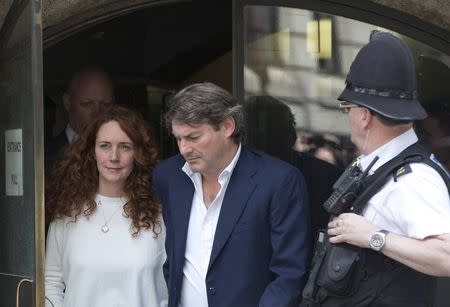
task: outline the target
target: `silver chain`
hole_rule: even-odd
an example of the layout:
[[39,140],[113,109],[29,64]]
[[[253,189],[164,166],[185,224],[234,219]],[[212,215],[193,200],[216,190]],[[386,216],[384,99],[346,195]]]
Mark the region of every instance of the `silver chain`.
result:
[[[107,219],[106,219],[102,205],[101,200],[99,200],[97,204],[100,208],[101,209],[104,221],[104,223],[101,227],[101,230],[103,233],[107,233],[109,231],[109,227],[108,224],[112,218],[123,206],[123,204],[118,208],[117,208],[111,216]],[[122,198],[120,198],[122,203]]]

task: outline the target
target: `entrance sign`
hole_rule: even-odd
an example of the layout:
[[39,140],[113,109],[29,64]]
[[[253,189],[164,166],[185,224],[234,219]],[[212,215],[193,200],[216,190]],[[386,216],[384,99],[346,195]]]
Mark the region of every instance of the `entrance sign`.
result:
[[5,130],[5,181],[6,185],[5,189],[6,193],[6,196],[23,196],[23,174],[22,133],[22,129],[14,129],[12,130]]

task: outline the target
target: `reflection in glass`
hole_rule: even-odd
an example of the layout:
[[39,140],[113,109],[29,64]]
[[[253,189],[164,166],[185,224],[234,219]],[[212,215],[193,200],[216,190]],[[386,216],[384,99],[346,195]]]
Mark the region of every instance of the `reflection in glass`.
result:
[[342,170],[334,165],[321,160],[308,152],[301,152],[294,150],[297,134],[295,129],[296,125],[295,120],[290,108],[283,102],[273,97],[267,95],[249,96],[244,105],[244,111],[246,126],[246,144],[251,147],[256,148],[285,161],[297,167],[302,173],[305,179],[311,206],[311,226],[314,234],[320,229],[326,227],[329,217],[327,213],[321,209],[322,205],[331,193],[333,184],[341,174]]
[[[244,14],[244,89],[245,99],[244,106],[247,116],[247,143],[295,165],[304,173],[311,200],[311,213],[313,232],[327,220],[323,215],[321,201],[316,197],[319,190],[329,188],[329,182],[317,178],[325,171],[313,165],[311,172],[312,159],[302,164],[296,164],[294,157],[316,157],[339,166],[346,166],[358,154],[349,139],[349,128],[347,115],[339,109],[337,98],[345,86],[345,77],[356,54],[368,41],[371,33],[377,26],[337,16],[300,9],[264,6],[246,6]],[[430,47],[408,37],[402,36],[412,52],[416,65],[419,98],[428,114],[428,118],[414,125],[421,139],[428,143],[439,160],[449,168],[450,164],[450,57]],[[434,297],[436,306],[448,306],[449,279],[443,278],[438,281],[436,293],[429,293]],[[270,101],[281,106],[278,111],[266,101]]]
[[416,129],[420,135],[428,144],[441,163],[443,163],[450,170],[450,88],[449,84],[450,80],[450,68],[445,64],[437,59],[425,56],[420,56],[417,68],[419,99],[428,113],[428,117],[422,121],[416,123]]
[[[296,123],[295,129],[297,136],[294,148],[299,151],[308,152],[320,158],[339,166],[345,166],[358,154],[349,140],[349,131],[346,115],[340,110],[336,99],[345,85],[345,77],[354,58],[359,50],[369,39],[371,31],[380,27],[338,16],[300,9],[266,6],[245,6],[244,91],[246,97],[258,95],[270,95],[280,100],[290,108]],[[434,97],[428,98],[430,92],[429,85],[421,86],[421,74],[428,74],[426,78],[440,79],[448,82],[449,77],[437,77],[434,72],[426,73],[420,67],[420,59],[422,55],[442,62],[444,66],[450,63],[450,58],[428,46],[407,37],[403,37],[412,51],[418,66],[419,94],[430,116],[421,126],[423,130],[422,136],[433,135],[432,139],[428,136],[438,157],[448,165],[449,114],[448,95],[431,105],[430,100],[437,101]],[[429,70],[435,70],[431,64],[422,63],[422,67]],[[449,85],[440,85],[435,88],[449,88]],[[440,114],[439,119],[432,114]],[[426,80],[427,85],[434,83]],[[441,150],[446,143],[446,148]]]

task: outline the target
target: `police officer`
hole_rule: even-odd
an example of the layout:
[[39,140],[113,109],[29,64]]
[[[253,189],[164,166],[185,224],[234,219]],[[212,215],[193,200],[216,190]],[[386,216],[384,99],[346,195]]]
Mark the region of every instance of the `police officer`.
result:
[[[359,283],[352,293],[344,297],[325,295],[316,302],[318,306],[429,306],[433,293],[434,276],[450,276],[450,205],[448,189],[442,176],[433,168],[423,163],[410,163],[394,176],[390,176],[383,186],[365,205],[361,215],[353,213],[342,213],[332,219],[328,225],[329,243],[334,244],[345,243],[362,248],[365,253],[365,258]],[[413,128],[413,121],[425,118],[426,113],[417,99],[414,62],[408,47],[402,40],[389,33],[375,32],[372,36],[370,42],[361,49],[351,66],[346,82],[346,87],[337,100],[341,101],[340,107],[348,114],[351,136],[351,140],[356,146],[361,154],[356,160],[363,171],[375,157],[379,158],[371,168],[369,175],[418,140]]]

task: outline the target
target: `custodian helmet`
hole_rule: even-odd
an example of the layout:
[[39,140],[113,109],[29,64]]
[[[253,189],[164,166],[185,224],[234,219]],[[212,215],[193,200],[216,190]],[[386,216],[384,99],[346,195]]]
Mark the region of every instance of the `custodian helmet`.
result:
[[387,32],[378,32],[374,31],[369,42],[360,50],[353,62],[346,79],[346,87],[338,98],[341,101],[348,101],[355,104],[366,107],[387,118],[406,121],[423,119],[427,116],[417,97],[417,90],[415,68],[411,52],[406,44],[399,38]]

